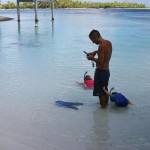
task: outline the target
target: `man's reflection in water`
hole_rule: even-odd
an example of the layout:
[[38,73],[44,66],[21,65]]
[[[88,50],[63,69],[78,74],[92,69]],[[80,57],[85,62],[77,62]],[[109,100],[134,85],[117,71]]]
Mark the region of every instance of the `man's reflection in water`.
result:
[[109,130],[108,122],[109,120],[108,109],[100,109],[98,108],[97,110],[93,112],[93,133],[90,137],[90,139],[88,145],[87,150],[108,150],[108,148]]

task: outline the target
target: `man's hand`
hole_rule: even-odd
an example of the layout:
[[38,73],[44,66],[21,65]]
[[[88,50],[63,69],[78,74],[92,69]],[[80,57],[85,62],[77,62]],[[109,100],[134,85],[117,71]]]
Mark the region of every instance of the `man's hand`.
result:
[[89,60],[93,60],[94,56],[89,54],[87,56],[88,61]]
[[96,56],[94,55],[96,55],[98,51],[94,51],[94,52],[87,53],[90,55]]

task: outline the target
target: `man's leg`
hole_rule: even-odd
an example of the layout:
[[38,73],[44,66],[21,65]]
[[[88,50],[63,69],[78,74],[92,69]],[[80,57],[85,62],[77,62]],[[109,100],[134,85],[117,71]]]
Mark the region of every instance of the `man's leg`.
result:
[[107,100],[107,104],[108,106],[109,96],[109,95],[105,94],[106,102]]
[[106,107],[108,104],[108,96],[105,94],[104,96],[100,96],[99,98],[100,104],[102,108],[106,108]]

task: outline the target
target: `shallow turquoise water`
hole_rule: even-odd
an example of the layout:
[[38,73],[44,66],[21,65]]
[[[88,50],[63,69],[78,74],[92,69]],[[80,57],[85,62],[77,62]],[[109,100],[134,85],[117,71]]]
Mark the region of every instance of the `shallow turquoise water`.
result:
[[[150,121],[150,78],[150,61],[149,63],[150,54],[149,50],[150,34],[150,10],[114,9],[82,9],[78,10],[66,9],[55,10],[55,20],[53,24],[50,19],[51,17],[50,10],[39,10],[39,19],[38,28],[35,28],[34,17],[34,12],[31,10],[21,10],[21,24],[17,23],[16,11],[12,10],[1,10],[0,15],[5,16],[14,17],[15,20],[7,22],[0,22],[0,28],[0,101],[0,149],[27,150],[50,150],[48,149],[57,150],[92,150],[117,150],[128,150],[132,148],[135,150],[150,150],[150,133],[149,129]],[[93,77],[95,69],[91,67],[91,63],[86,60],[83,50],[89,51],[96,50],[97,46],[92,44],[88,37],[88,33],[93,29],[98,29],[104,38],[110,40],[113,45],[113,54],[110,65],[111,75],[109,88],[115,86],[116,90],[124,94],[131,100],[133,104],[127,108],[117,108],[111,103],[107,110],[99,110],[98,99],[92,96],[92,91],[83,89],[75,82],[82,82],[84,72],[88,71]],[[59,99],[71,101],[83,102],[85,105],[81,107],[76,111],[55,106],[54,101]]]

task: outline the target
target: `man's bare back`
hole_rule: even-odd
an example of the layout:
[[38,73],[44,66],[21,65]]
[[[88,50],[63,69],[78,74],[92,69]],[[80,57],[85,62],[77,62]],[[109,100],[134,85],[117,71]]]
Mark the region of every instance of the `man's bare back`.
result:
[[97,54],[98,54],[98,61],[96,61],[96,66],[97,68],[106,70],[109,69],[109,62],[111,57],[112,51],[112,45],[110,41],[106,40],[105,39],[101,45],[99,45],[99,46]]

